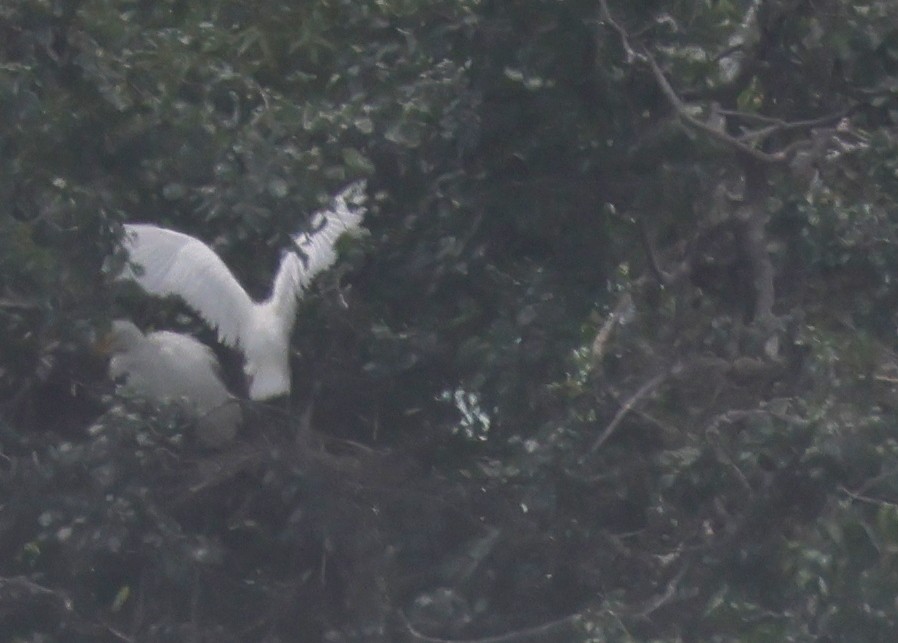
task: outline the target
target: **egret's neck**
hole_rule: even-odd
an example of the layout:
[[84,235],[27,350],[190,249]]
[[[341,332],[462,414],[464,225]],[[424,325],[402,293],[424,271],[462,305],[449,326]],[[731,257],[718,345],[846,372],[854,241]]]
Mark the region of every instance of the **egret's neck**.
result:
[[294,319],[292,315],[282,316],[283,311],[278,310],[278,301],[273,298],[256,306],[251,324],[244,336],[243,348],[245,360],[244,369],[248,378],[250,398],[256,400],[262,400],[290,393],[289,341]]
[[270,332],[275,332],[285,338],[289,338],[294,326],[297,307],[297,299],[286,294],[273,293],[269,299],[256,305],[256,323],[264,325]]

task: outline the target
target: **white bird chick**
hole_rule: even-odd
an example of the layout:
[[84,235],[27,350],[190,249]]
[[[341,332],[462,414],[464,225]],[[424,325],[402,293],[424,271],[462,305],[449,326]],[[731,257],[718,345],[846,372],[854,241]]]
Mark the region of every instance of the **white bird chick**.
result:
[[215,252],[204,243],[188,235],[147,224],[127,224],[124,245],[136,270],[129,265],[119,278],[135,280],[147,293],[161,296],[178,295],[214,329],[224,344],[241,348],[245,358],[244,371],[248,379],[250,399],[256,400],[269,399],[290,393],[289,341],[295,320],[298,301],[315,276],[333,265],[337,258],[335,245],[341,234],[358,230],[365,213],[365,181],[358,181],[348,186],[334,198],[330,208],[313,214],[310,231],[298,234],[293,239],[295,247],[284,253],[268,300],[254,302]]
[[221,379],[219,362],[211,349],[190,336],[167,331],[159,331],[146,334],[128,320],[114,320],[111,332],[103,344],[104,352],[112,355],[109,366],[109,376],[119,384],[119,391],[127,391],[156,401],[173,401],[179,403],[185,411],[196,418],[197,438],[207,446],[220,447],[233,439],[242,421],[242,412],[238,402],[228,391]]

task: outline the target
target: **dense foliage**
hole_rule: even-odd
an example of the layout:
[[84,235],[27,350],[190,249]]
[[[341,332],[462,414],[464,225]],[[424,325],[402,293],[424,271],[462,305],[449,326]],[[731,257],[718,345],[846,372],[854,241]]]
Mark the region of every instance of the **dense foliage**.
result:
[[[6,0],[0,15],[0,639],[15,641],[725,641],[887,641],[898,631],[898,356],[893,349],[898,318],[898,10],[890,0],[520,1],[467,0],[165,1],[125,0]],[[179,302],[153,300],[113,282],[122,221],[151,221],[186,231],[212,244],[251,293],[264,297],[282,247],[330,194],[362,176],[369,181],[368,236],[344,245],[338,267],[321,277],[303,304],[293,342],[294,391],[288,403],[245,404],[247,423],[236,441],[215,452],[198,445],[178,408],[115,395],[91,346],[113,317],[130,316],[143,327],[180,328],[214,345],[214,335]],[[238,353],[218,347],[234,392],[242,392]]]

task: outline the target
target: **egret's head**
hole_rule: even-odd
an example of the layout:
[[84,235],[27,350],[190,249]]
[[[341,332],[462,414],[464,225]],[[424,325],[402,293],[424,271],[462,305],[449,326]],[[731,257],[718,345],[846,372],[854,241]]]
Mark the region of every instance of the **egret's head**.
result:
[[127,352],[142,342],[145,338],[143,332],[134,324],[127,320],[119,319],[113,321],[110,331],[103,336],[95,343],[94,348],[100,355],[110,355]]
[[251,332],[247,333],[242,347],[245,355],[244,369],[249,387],[249,397],[254,400],[264,400],[289,394],[291,386],[289,355],[289,338],[284,336],[289,331],[271,315],[259,315],[253,324]]

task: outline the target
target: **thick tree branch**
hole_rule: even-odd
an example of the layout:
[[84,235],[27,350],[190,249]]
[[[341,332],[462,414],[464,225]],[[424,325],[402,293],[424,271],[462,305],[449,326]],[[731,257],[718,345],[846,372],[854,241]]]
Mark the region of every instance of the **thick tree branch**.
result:
[[763,166],[757,164],[747,163],[745,201],[736,211],[736,218],[744,227],[744,249],[751,265],[752,283],[754,294],[753,319],[763,325],[773,319],[773,309],[775,301],[775,270],[767,246],[766,226],[769,216],[766,210],[766,200],[768,185]]
[[768,153],[746,144],[741,140],[729,135],[723,130],[702,121],[693,116],[671,86],[664,74],[652,56],[646,52],[645,59],[648,63],[662,92],[682,120],[693,128],[703,132],[715,140],[735,149],[752,158],[767,163],[780,163],[787,160],[787,155],[783,151],[772,154]]
[[659,87],[682,122],[696,130],[752,159],[765,163],[786,163],[796,151],[805,144],[804,141],[795,141],[775,152],[765,152],[756,145],[775,134],[793,130],[805,130],[836,122],[851,112],[855,105],[849,106],[834,113],[815,118],[796,121],[789,121],[732,110],[715,110],[720,116],[740,118],[747,121],[751,120],[769,124],[763,128],[747,131],[737,137],[731,135],[724,129],[703,121],[691,114],[687,106],[674,89],[652,55],[646,48],[638,53],[631,43],[629,33],[612,17],[606,0],[600,0],[600,12],[602,20],[606,23],[618,34],[623,48],[627,55],[627,62],[642,61],[649,66]]

